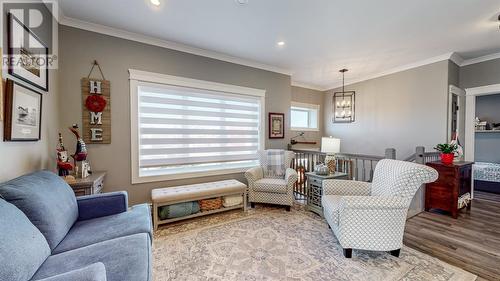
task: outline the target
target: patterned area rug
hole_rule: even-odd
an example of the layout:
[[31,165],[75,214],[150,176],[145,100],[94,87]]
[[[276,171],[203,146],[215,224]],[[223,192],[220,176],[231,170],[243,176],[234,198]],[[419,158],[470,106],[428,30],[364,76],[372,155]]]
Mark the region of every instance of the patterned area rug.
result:
[[404,246],[398,259],[386,253],[354,250],[352,259],[344,258],[338,242],[324,220],[300,207],[294,207],[290,213],[283,209],[258,206],[246,213],[236,211],[210,216],[173,225],[169,225],[156,231],[153,249],[153,272],[154,280],[313,280],[438,280],[468,281],[477,279],[474,275],[410,248]]

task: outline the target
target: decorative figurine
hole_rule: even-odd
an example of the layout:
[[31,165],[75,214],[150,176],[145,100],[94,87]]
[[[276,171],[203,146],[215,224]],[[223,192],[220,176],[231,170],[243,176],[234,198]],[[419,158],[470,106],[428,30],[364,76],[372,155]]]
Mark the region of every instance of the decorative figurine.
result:
[[87,152],[86,145],[82,138],[81,139],[78,129],[78,125],[76,124],[72,124],[74,125],[68,129],[75,135],[75,136],[77,140],[77,144],[75,153],[72,156],[75,162],[77,161],[81,161],[86,160],[87,156]]
[[74,159],[74,168],[75,176],[80,178],[83,174],[82,173],[83,170],[80,164],[82,164],[87,158],[87,151],[85,142],[82,139],[78,130],[78,125],[76,124],[72,124],[74,125],[68,129],[75,135],[75,136],[77,140],[76,150],[74,154],[70,156]]
[[59,142],[57,150],[57,161],[58,175],[61,176],[65,177],[69,175],[69,170],[73,170],[73,166],[69,161],[68,153],[64,146],[61,133],[59,133]]

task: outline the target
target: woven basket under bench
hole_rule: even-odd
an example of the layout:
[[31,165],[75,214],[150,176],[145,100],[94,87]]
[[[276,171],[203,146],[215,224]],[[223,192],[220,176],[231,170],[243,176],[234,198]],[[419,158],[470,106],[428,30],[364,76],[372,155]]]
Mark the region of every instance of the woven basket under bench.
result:
[[[153,189],[151,193],[153,205],[153,222],[155,231],[158,227],[158,225],[196,217],[211,214],[240,208],[246,211],[247,200],[246,185],[236,180],[225,180],[223,181],[211,182],[205,183],[172,187],[167,188]],[[200,206],[203,211],[186,216],[176,218],[160,220],[157,208],[184,202],[197,201],[201,199]],[[222,207],[222,196],[232,196],[235,195],[241,195],[243,198],[243,203],[235,206],[227,207]]]

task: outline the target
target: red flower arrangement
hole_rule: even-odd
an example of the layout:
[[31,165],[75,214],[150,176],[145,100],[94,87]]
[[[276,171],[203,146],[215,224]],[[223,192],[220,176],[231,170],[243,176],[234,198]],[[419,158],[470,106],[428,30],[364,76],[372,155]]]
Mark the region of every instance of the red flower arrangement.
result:
[[91,95],[89,96],[88,96],[85,103],[86,107],[89,111],[96,112],[102,112],[105,108],[107,103],[105,99],[100,95]]

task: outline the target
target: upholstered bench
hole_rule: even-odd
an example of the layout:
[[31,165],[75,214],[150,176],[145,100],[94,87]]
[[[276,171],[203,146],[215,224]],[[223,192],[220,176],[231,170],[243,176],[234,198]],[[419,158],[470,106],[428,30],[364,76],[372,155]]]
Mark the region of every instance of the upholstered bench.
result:
[[[246,191],[248,186],[236,180],[225,180],[223,181],[211,182],[173,187],[154,189],[152,190],[151,194],[153,205],[153,221],[155,231],[158,227],[158,225],[195,217],[241,208],[246,212],[247,198]],[[235,206],[227,207],[208,211],[204,211],[182,217],[169,219],[160,219],[158,211],[159,207],[180,203],[225,196],[232,196],[234,195],[241,195],[243,198],[243,203]]]

